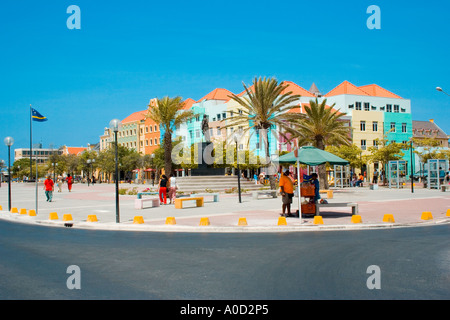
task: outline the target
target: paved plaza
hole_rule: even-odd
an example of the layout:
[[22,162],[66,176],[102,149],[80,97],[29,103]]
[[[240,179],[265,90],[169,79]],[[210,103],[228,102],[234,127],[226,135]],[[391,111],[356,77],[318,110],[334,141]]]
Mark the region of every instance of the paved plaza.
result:
[[[337,230],[402,227],[446,223],[450,223],[450,193],[416,187],[413,194],[410,189],[390,189],[382,186],[377,190],[370,190],[366,187],[354,188],[334,189],[333,199],[328,199],[328,203],[357,202],[361,223],[352,222],[351,208],[321,208],[322,224],[315,224],[313,217],[303,218],[286,218],[286,225],[278,225],[281,211],[281,197],[254,199],[250,193],[242,195],[242,203],[239,203],[237,194],[220,193],[219,202],[213,202],[213,197],[204,197],[204,207],[196,207],[195,202],[184,202],[184,209],[176,209],[172,203],[158,207],[146,207],[141,210],[133,208],[136,195],[120,195],[120,223],[116,223],[115,184],[97,184],[89,186],[85,184],[74,184],[72,192],[69,192],[65,184],[61,192],[54,191],[52,203],[46,201],[43,186],[38,186],[38,204],[36,216],[29,216],[29,210],[36,210],[36,184],[12,183],[12,207],[18,209],[19,213],[8,212],[8,185],[3,183],[0,189],[0,204],[3,209],[0,213],[0,218],[20,222],[62,227],[67,223],[71,223],[73,228],[86,228],[112,230],[182,232],[274,232],[299,231]],[[151,185],[121,184],[119,188],[130,188],[137,187],[140,192]],[[393,214],[394,222],[383,222],[384,214]],[[421,214],[426,211],[432,213],[432,220],[423,220]],[[88,215],[96,215],[98,222],[87,222]],[[297,198],[293,198],[292,212],[298,209]],[[175,218],[175,224],[166,224],[168,216]],[[54,212],[58,215],[58,220],[50,220],[49,215]],[[73,221],[62,221],[65,214],[70,214]],[[136,217],[142,217],[143,224],[132,223]],[[208,218],[209,226],[200,225],[200,220]],[[247,225],[242,226],[238,224],[240,218],[245,218]],[[20,214],[21,209],[26,209],[26,214]]]

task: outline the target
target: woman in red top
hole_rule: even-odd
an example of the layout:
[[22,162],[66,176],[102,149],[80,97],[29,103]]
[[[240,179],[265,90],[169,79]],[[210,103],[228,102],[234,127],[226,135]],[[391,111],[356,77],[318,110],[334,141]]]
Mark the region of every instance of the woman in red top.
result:
[[73,182],[73,178],[69,175],[71,174],[68,174],[67,179],[68,189],[70,193],[71,191]]

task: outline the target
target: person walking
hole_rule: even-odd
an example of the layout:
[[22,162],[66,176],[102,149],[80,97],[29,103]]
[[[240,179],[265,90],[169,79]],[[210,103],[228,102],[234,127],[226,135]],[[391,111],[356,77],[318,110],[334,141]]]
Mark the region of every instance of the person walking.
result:
[[294,195],[293,181],[292,180],[289,176],[289,170],[286,170],[283,175],[280,176],[279,186],[280,188],[280,192],[282,196],[282,216],[291,216],[291,210],[290,212],[291,207],[292,199]]
[[71,192],[72,189],[73,179],[69,173],[66,180],[67,181],[68,187],[69,192]]
[[52,198],[54,187],[54,183],[50,176],[47,176],[47,178],[44,182],[44,187],[46,198],[47,198],[46,201],[51,202],[52,202]]
[[321,199],[320,194],[320,186],[317,173],[312,173],[311,178],[311,183],[314,185],[315,189],[314,203],[319,203],[317,202]]
[[167,204],[167,191],[170,183],[166,175],[163,174],[159,182],[159,190],[160,204]]
[[62,180],[61,178],[57,178],[56,185],[58,189],[58,192],[62,192]]
[[177,186],[176,181],[176,179],[173,174],[170,174],[169,183],[169,196],[170,204],[174,203],[175,202]]

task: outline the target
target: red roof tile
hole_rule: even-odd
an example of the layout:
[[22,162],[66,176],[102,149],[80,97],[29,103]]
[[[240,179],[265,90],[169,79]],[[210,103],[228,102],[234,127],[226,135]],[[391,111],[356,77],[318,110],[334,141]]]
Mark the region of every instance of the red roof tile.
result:
[[373,96],[382,97],[393,98],[397,98],[401,99],[403,98],[399,96],[375,84],[370,84],[372,85],[359,86],[358,88],[368,93],[369,95]]
[[368,96],[370,95],[366,92],[357,87],[351,83],[347,81],[344,81],[336,87],[326,94],[324,96],[326,97],[340,95],[344,94],[359,95],[363,95]]
[[232,92],[231,92],[226,89],[220,88],[216,88],[205,96],[198,100],[197,102],[201,102],[203,100],[222,100],[226,101],[230,100],[230,96],[232,95]]

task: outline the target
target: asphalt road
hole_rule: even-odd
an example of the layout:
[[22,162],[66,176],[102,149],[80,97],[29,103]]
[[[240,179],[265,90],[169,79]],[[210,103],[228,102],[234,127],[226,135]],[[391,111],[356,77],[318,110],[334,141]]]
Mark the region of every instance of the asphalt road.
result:
[[[304,299],[450,299],[450,258],[449,225],[392,229],[353,231],[335,231],[255,234],[241,233],[226,234],[164,233],[87,230],[38,226],[0,221],[0,299],[174,299],[281,300]],[[80,289],[68,289],[66,282],[73,273],[67,273],[67,267],[74,265],[80,268],[79,279]],[[372,265],[379,266],[379,289],[368,289],[366,280],[373,275],[366,270]]]

